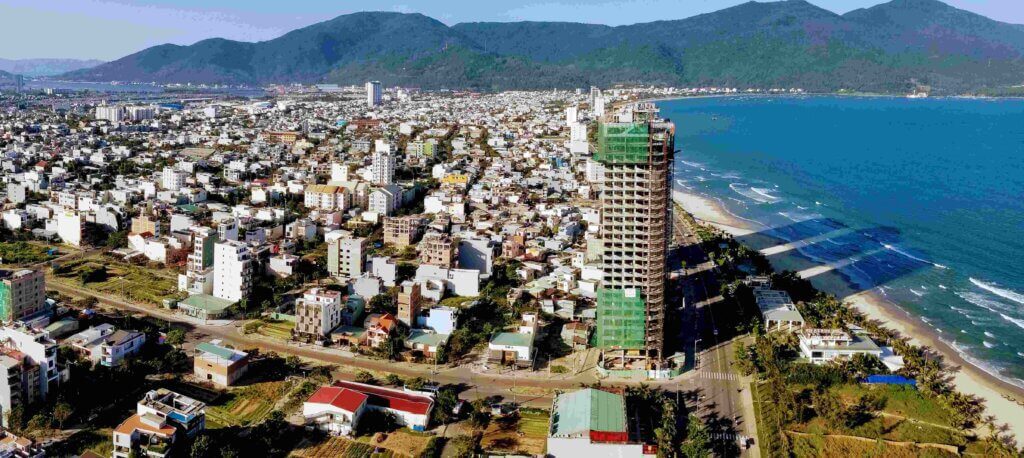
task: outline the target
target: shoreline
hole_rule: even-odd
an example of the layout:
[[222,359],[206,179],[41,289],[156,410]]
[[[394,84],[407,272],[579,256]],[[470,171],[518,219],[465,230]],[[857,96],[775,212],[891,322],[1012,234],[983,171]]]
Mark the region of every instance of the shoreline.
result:
[[[1024,440],[1024,406],[1007,399],[1007,395],[1019,401],[1024,401],[1024,388],[1008,383],[964,358],[957,350],[942,340],[940,333],[930,328],[917,317],[910,314],[888,299],[873,290],[858,291],[850,287],[847,278],[836,270],[823,269],[821,264],[812,262],[794,250],[782,250],[791,254],[772,258],[773,267],[778,271],[791,270],[802,273],[813,272],[809,277],[813,285],[821,291],[835,295],[862,313],[868,318],[882,322],[884,326],[896,331],[916,345],[926,346],[943,357],[944,362],[955,370],[953,374],[953,383],[958,391],[976,396],[985,401],[985,413],[996,418],[996,425],[1006,424],[1017,439]],[[746,238],[743,243],[758,249],[765,247],[794,247],[790,242],[757,233],[762,229],[730,212],[719,202],[713,199],[677,189],[673,191],[673,201],[696,218],[738,238]]]

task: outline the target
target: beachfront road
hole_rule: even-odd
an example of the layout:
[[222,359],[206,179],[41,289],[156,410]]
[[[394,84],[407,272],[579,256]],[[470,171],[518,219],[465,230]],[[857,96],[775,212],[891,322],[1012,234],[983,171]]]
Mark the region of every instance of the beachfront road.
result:
[[[703,251],[693,229],[682,216],[677,214],[674,222],[680,258],[687,262],[683,278],[683,305],[681,339],[687,351],[689,370],[680,383],[679,390],[689,394],[688,407],[705,421],[714,440],[716,455],[728,456],[736,452],[741,438],[757,438],[757,433],[749,381],[740,375],[733,364],[734,346],[749,336],[735,336],[732,330],[720,329],[719,325],[725,327],[731,312],[720,295],[714,264]],[[756,444],[749,449],[738,449],[745,456],[760,457]]]

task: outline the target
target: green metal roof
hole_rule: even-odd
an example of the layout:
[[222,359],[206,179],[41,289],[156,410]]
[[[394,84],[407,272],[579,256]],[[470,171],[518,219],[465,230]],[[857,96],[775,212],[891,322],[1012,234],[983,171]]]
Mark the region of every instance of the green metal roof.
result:
[[421,330],[413,330],[408,337],[407,342],[416,344],[427,345],[432,347],[446,343],[450,335],[431,332],[425,332]]
[[189,306],[215,312],[223,311],[235,303],[234,301],[218,298],[212,295],[200,294],[191,295],[179,304],[185,304]]
[[209,343],[204,342],[196,345],[196,349],[206,353],[212,354],[220,358],[228,360],[234,360],[245,356],[245,353],[241,352]]
[[614,432],[626,432],[626,420],[625,401],[623,396],[600,390],[588,388],[570,393],[561,394],[556,398],[551,418],[550,436],[555,437],[569,437],[586,435],[591,431]]
[[496,335],[490,342],[495,345],[528,347],[532,345],[534,335],[509,332],[504,332]]

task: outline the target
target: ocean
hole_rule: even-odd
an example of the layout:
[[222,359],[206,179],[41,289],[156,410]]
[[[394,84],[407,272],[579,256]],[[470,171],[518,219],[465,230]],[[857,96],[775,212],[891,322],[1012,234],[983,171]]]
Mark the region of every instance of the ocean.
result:
[[854,292],[873,290],[922,320],[969,362],[1010,383],[1024,387],[1024,124],[1024,100],[928,99],[807,96],[795,97],[736,97],[687,99],[658,102],[663,116],[676,122],[676,187],[717,201],[733,216],[748,221],[765,235],[799,243],[799,254],[811,265],[829,264],[847,280]]

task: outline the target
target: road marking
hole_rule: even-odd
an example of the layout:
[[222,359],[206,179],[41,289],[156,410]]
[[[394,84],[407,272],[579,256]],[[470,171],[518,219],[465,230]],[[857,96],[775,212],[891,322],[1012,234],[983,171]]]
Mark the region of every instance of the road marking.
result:
[[720,380],[737,380],[736,374],[728,373],[717,372],[707,371],[699,371],[698,373],[699,378],[707,379]]
[[736,439],[737,435],[733,433],[712,433],[709,437],[713,440],[729,440],[731,441]]

